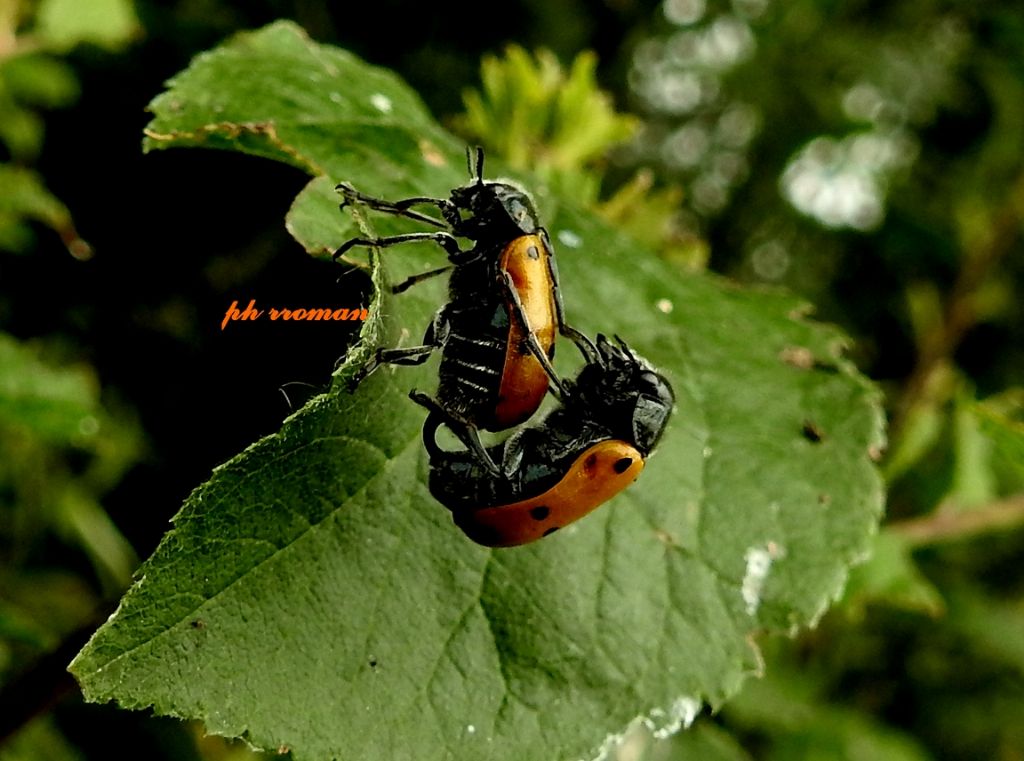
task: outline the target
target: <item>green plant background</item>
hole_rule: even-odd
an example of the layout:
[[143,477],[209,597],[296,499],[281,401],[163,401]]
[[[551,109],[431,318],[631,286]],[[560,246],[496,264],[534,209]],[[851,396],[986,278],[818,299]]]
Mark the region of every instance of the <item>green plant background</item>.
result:
[[[235,31],[291,15],[319,41],[336,43],[405,77],[443,124],[487,146],[497,168],[530,177],[550,224],[616,251],[640,252],[580,210],[588,207],[662,257],[573,269],[570,246],[560,245],[565,280],[610,295],[627,273],[662,283],[615,319],[696,400],[714,388],[746,415],[706,431],[735,431],[737,445],[788,426],[798,447],[802,418],[774,425],[804,355],[779,350],[814,341],[787,313],[800,300],[729,293],[699,271],[708,267],[740,282],[787,286],[854,337],[852,357],[885,390],[892,435],[882,466],[888,486],[888,516],[868,562],[856,570],[841,602],[795,639],[755,633],[765,672],[714,714],[704,711],[690,730],[657,740],[638,727],[609,752],[624,758],[1017,758],[1023,751],[1020,586],[1022,432],[1020,282],[1020,10],[912,2],[892,9],[815,3],[668,3],[643,6],[521,5],[499,29],[479,24],[459,7],[334,9],[315,3],[80,3],[72,13],[61,2],[0,3],[0,103],[5,161],[0,166],[0,269],[3,576],[4,757],[91,758],[117,744],[157,758],[222,758],[252,751],[204,736],[202,726],[82,702],[63,669],[125,588],[140,557],[150,556],[181,502],[216,466],[281,426],[282,417],[327,386],[332,367],[355,336],[350,327],[314,326],[302,338],[272,325],[219,326],[231,300],[346,306],[370,300],[369,280],[312,259],[289,238],[281,221],[311,250],[330,248],[345,234],[326,183],[308,185],[304,173],[344,171],[375,192],[443,190],[461,180],[457,142],[417,117],[414,132],[428,141],[390,140],[370,151],[381,130],[352,131],[335,168],[290,158],[305,172],[228,153],[173,150],[139,155],[142,108],[195,55]],[[572,728],[510,725],[490,757],[564,758],[621,729],[619,720],[666,703],[629,678],[615,691],[607,680],[599,702],[570,701],[587,715],[559,714]],[[248,727],[218,720],[209,690],[244,675],[244,654],[219,677],[191,675],[176,682],[204,705],[190,714],[144,685],[165,678],[149,666],[105,692],[131,704],[206,719],[211,730],[241,735]],[[761,626],[778,631],[792,609],[817,614],[818,579],[784,571],[800,554],[781,560]],[[833,390],[819,399],[825,448],[878,446],[871,424],[854,435],[837,423],[849,404]],[[777,441],[760,449],[748,470],[790,457],[790,467],[762,470],[768,494],[819,477]],[[672,484],[656,471],[691,428],[683,404],[668,443],[637,487],[637,500],[657,515]],[[840,568],[860,545],[856,533],[810,531],[795,546],[833,553]],[[760,354],[778,365],[764,380],[734,389],[719,382]],[[439,293],[393,307],[415,334]],[[792,334],[737,334],[745,309],[760,328],[774,311]],[[636,308],[665,297],[675,306],[667,331]],[[430,382],[413,374],[373,391],[398,408],[405,384]],[[314,460],[281,476],[282,489],[325,474]],[[185,619],[188,639],[223,636],[211,619]],[[602,301],[579,319],[588,330],[603,329],[613,311]],[[744,512],[710,548],[744,545]],[[414,535],[457,538],[440,512]],[[828,183],[838,178],[860,204],[835,205]],[[248,151],[271,156],[255,128],[237,140]],[[392,425],[404,442],[415,439],[415,425],[399,414]],[[242,627],[224,643],[266,638],[258,627]],[[224,689],[222,705],[244,705],[247,689]],[[703,697],[730,683],[712,667]],[[657,681],[672,695],[670,662],[662,661]],[[617,621],[621,634],[643,636],[644,624]],[[512,653],[545,653],[516,635]],[[310,133],[323,144],[336,136],[337,125]],[[562,672],[578,690],[587,670]],[[531,579],[534,557],[513,575]],[[278,438],[311,420],[305,411]],[[414,719],[396,737],[417,737]]]

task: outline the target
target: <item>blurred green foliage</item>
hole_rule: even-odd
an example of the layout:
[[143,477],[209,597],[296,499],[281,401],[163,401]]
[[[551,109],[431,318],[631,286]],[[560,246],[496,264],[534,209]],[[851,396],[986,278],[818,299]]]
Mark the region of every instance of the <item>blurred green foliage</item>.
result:
[[[134,421],[123,413],[112,413],[100,403],[95,374],[87,367],[59,363],[39,346],[22,343],[0,332],[0,684],[13,685],[12,678],[21,674],[26,664],[37,662],[84,626],[94,623],[105,602],[127,585],[139,558],[103,508],[102,499],[139,457],[142,435]],[[51,720],[45,717],[28,725],[0,754],[2,759],[78,759],[81,755]],[[18,702],[5,704],[5,715],[12,716]]]
[[36,161],[43,148],[45,119],[38,110],[66,107],[79,97],[79,86],[73,68],[57,57],[85,43],[117,50],[138,34],[139,28],[130,0],[0,0],[0,145],[6,149],[8,162],[3,162],[0,153],[0,251],[29,251],[35,239],[29,222],[42,223],[59,234],[72,254],[79,258],[87,258],[92,252],[74,229],[70,210],[48,190],[42,178],[27,168]]
[[606,219],[688,271],[704,269],[709,253],[705,241],[682,230],[676,219],[684,192],[676,185],[655,188],[653,173],[642,169],[607,198],[601,198],[610,151],[634,135],[639,121],[633,116],[615,111],[611,96],[599,89],[596,79],[596,56],[591,52],[580,53],[565,70],[549,50],[541,50],[532,56],[520,47],[511,44],[500,57],[486,55],[481,66],[482,89],[468,89],[463,95],[465,113],[452,119],[454,127],[470,141],[477,142],[517,170],[530,170],[550,184],[556,193],[564,193],[584,205],[595,206]]
[[[889,482],[889,518],[871,559],[854,573],[843,601],[797,642],[768,642],[764,675],[719,716],[699,718],[694,732],[656,743],[638,733],[619,749],[622,759],[1021,759],[1024,754],[1019,718],[1024,714],[1024,571],[1024,271],[1020,241],[1024,169],[1024,4],[924,0],[885,4],[808,0],[668,0],[636,7],[627,27],[604,6],[558,5],[558,18],[579,17],[568,34],[535,4],[516,5],[508,19],[535,25],[500,34],[565,53],[564,39],[578,43],[591,30],[601,55],[559,68],[546,52],[488,58],[485,80],[455,123],[511,164],[543,170],[683,267],[709,267],[739,280],[794,288],[858,338],[854,356],[887,389],[893,436],[882,463]],[[67,209],[45,191],[54,178],[32,173],[49,112],[78,98],[77,62],[65,61],[68,33],[44,18],[62,4],[0,2],[0,138],[9,159],[0,176],[0,248],[32,251],[32,220],[66,231]],[[254,26],[290,12],[322,38],[362,45],[367,58],[393,56],[411,44],[397,19],[412,10],[379,4],[392,23],[356,23],[314,3],[243,4],[220,0],[137,4],[150,35],[176,38],[178,60],[140,88],[139,104],[185,59],[239,25]],[[96,578],[131,561],[117,551],[82,568],[28,552],[35,581],[15,595],[5,580],[2,621],[8,669],[52,645],[99,597]],[[37,494],[85,492],[95,505],[109,481],[87,479],[67,461],[104,459],[88,440],[66,440],[8,421],[4,436],[5,528],[14,531],[14,498],[38,505]],[[452,74],[477,67],[476,44],[502,48],[485,30],[459,28],[455,8],[430,7],[446,21],[429,29],[461,40],[410,53],[397,69],[443,94],[471,83]],[[7,747],[13,758],[92,758],[46,719],[31,725]],[[18,523],[18,545],[55,535],[89,557],[117,544],[85,540],[54,506]],[[50,425],[74,438],[74,394],[57,397]],[[16,361],[45,386],[54,368],[23,345]],[[21,579],[30,567],[10,556],[3,578]],[[591,88],[595,80],[614,90],[618,113]],[[631,141],[605,155],[610,142],[629,133],[638,124]],[[568,102],[557,93],[570,80],[578,90]],[[202,758],[220,758],[221,746],[202,746]],[[90,382],[62,381],[81,391]]]
[[[140,433],[129,418],[102,409],[94,373],[86,366],[66,367],[42,356],[39,349],[0,332],[0,536],[4,559],[0,670],[9,674],[19,657],[51,649],[67,633],[91,618],[102,595],[114,594],[128,583],[138,558],[100,504],[102,494],[113,487],[139,455]],[[0,145],[6,149],[8,162],[0,164],[0,250],[29,251],[34,240],[29,221],[39,222],[57,231],[75,256],[88,256],[88,246],[76,236],[67,207],[47,190],[45,180],[29,167],[43,151],[44,120],[37,110],[67,106],[80,95],[73,68],[54,55],[83,42],[100,42],[113,47],[124,43],[135,29],[131,7],[125,0],[74,2],[0,0]],[[84,553],[99,584],[99,597],[79,576],[38,564],[39,554],[52,538]]]
[[[728,5],[700,0],[666,0],[649,36],[634,49],[629,65],[630,92],[645,124],[632,144],[617,155],[624,167],[646,166],[688,188],[686,225],[712,242],[713,266],[746,281],[784,284],[811,296],[824,312],[858,333],[858,355],[890,392],[891,446],[883,464],[890,483],[890,522],[878,539],[873,557],[853,574],[844,603],[793,647],[780,644],[766,662],[766,679],[725,710],[723,724],[738,730],[758,758],[1021,758],[1024,746],[1017,718],[1024,714],[1024,688],[1014,643],[1024,642],[1021,553],[1024,516],[1020,406],[1023,371],[1021,225],[1024,172],[1024,35],[1018,3],[981,6],[931,2],[893,5],[745,2]],[[814,690],[803,709],[780,700],[797,675]],[[871,738],[888,723],[904,735],[892,748],[873,747]],[[789,719],[808,710],[805,728]]]
[[636,118],[615,112],[610,98],[597,88],[596,75],[597,59],[592,52],[580,53],[566,71],[550,51],[540,50],[533,56],[519,46],[510,45],[501,57],[485,56],[481,66],[482,90],[470,89],[464,93],[465,115],[455,120],[456,127],[471,140],[480,141],[488,150],[501,157],[513,168],[521,171],[530,169],[560,192],[579,199],[583,204],[593,204],[597,199],[601,177],[599,163],[605,161],[609,147],[625,140],[632,134],[636,125]]
[[[67,366],[43,357],[39,349],[0,333],[0,531],[0,544],[3,554],[3,612],[0,616],[0,646],[6,647],[0,668],[10,671],[17,648],[50,650],[62,636],[89,619],[103,596],[117,593],[128,584],[139,559],[102,508],[101,497],[116,484],[141,453],[140,430],[124,413],[113,413],[102,407],[94,374],[86,366]],[[56,571],[39,562],[48,542],[55,539],[81,553],[90,565],[101,594],[89,590],[92,580]]]

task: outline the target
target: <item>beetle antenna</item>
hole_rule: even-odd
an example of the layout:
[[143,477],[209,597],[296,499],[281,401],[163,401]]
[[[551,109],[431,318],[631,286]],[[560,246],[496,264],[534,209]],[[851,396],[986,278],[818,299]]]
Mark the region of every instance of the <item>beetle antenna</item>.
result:
[[315,391],[319,391],[321,389],[316,385],[300,381],[291,381],[281,385],[278,390],[284,398],[290,411],[294,412],[295,408],[286,390],[285,390],[287,386],[296,385],[307,387]]
[[484,182],[483,178],[484,156],[484,150],[482,146],[477,146],[476,151],[476,155],[477,159],[476,164],[476,170],[477,184],[482,185]]

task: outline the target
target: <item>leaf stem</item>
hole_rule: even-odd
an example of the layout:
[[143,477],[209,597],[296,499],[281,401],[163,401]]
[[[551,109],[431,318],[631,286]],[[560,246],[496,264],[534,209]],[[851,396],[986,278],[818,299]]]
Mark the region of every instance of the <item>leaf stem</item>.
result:
[[0,62],[16,53],[17,44],[17,38],[16,34],[18,14],[18,0],[0,0]]
[[38,51],[44,47],[39,36],[31,33],[18,33],[20,9],[18,0],[0,0],[0,62],[21,55]]
[[901,536],[912,548],[971,538],[979,535],[1024,527],[1024,492],[1011,497],[991,503],[985,506],[967,511],[959,511],[950,503],[945,503],[927,516],[889,524],[885,529]]
[[890,430],[892,440],[896,440],[910,413],[918,406],[927,402],[936,377],[948,366],[955,351],[966,334],[977,322],[976,295],[1001,259],[1011,251],[1018,240],[1024,209],[1024,174],[1013,182],[1005,203],[996,216],[988,235],[982,236],[975,245],[964,251],[963,263],[949,296],[942,320],[922,339],[916,363],[905,384],[903,394],[891,421]]

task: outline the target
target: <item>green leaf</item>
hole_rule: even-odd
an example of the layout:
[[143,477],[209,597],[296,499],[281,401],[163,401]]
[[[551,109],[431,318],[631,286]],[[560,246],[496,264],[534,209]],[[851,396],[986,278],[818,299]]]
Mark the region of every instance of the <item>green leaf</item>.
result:
[[944,612],[945,606],[942,596],[932,583],[919,570],[912,556],[912,550],[906,539],[891,531],[883,531],[875,537],[871,557],[868,562],[853,569],[847,590],[845,603],[851,611],[862,615],[866,604],[880,603],[937,617]]
[[[169,81],[170,89],[149,104],[156,117],[146,128],[145,149],[193,146],[238,150],[291,164],[316,175],[326,175],[331,178],[371,173],[393,188],[400,182],[428,183],[434,193],[446,193],[452,182],[463,181],[462,162],[441,172],[435,164],[445,162],[458,144],[437,127],[419,98],[389,72],[364,65],[346,51],[312,44],[293,26],[281,23],[255,34],[241,34],[215,52],[199,55],[188,70]],[[445,142],[446,153],[441,154],[427,142],[430,138]],[[388,146],[387,157],[383,162],[375,147]],[[410,167],[419,167],[419,174],[409,177]],[[437,154],[432,166],[426,157]]]
[[1019,675],[1024,675],[1024,637],[1020,636],[1024,628],[1024,615],[1019,598],[995,599],[976,586],[965,583],[961,583],[949,593],[949,626],[969,641],[973,650]]
[[886,480],[893,483],[909,472],[927,456],[933,453],[942,438],[947,420],[943,410],[932,404],[921,404],[910,410],[900,432],[898,439],[891,442],[891,448],[886,459],[884,468]]
[[[121,591],[129,584],[138,557],[104,510],[98,496],[118,482],[127,468],[136,460],[141,446],[136,427],[129,421],[109,413],[99,404],[99,390],[93,374],[85,367],[58,366],[44,358],[36,347],[0,333],[0,490],[10,514],[3,530],[7,541],[28,546],[45,529],[53,530],[71,544],[80,547],[92,562],[105,589]],[[73,467],[64,462],[63,451],[71,447],[76,450]]]
[[131,546],[102,507],[91,494],[82,489],[70,486],[57,496],[56,513],[56,528],[68,542],[82,547],[93,564],[96,572],[107,589],[121,590],[127,587],[131,580],[133,568],[138,565],[138,558]]
[[47,189],[41,177],[33,171],[19,167],[0,163],[0,249],[21,252],[29,248],[33,239],[31,228],[26,223],[30,221],[40,222],[58,233],[71,253],[78,258],[87,258],[92,253],[89,245],[79,238],[74,228],[71,216],[66,206]]
[[79,44],[90,43],[111,49],[120,48],[138,34],[140,29],[131,0],[41,0],[37,11],[35,31],[50,48],[59,51],[67,50]]
[[8,150],[13,158],[20,161],[34,160],[40,152],[43,140],[43,121],[35,112],[21,107],[8,99],[2,99],[0,103],[0,141]]
[[662,761],[751,761],[753,757],[748,754],[737,741],[721,728],[709,721],[701,721],[697,723],[688,731],[679,733],[667,742],[668,750],[650,754],[651,761],[658,759]]
[[987,439],[992,452],[992,465],[999,477],[1000,485],[1004,493],[1013,493],[1024,490],[1024,388],[1014,387],[977,403],[971,408],[981,432]]
[[956,397],[953,413],[954,468],[950,495],[957,509],[970,509],[988,503],[996,497],[997,487],[993,464],[994,455],[992,443],[981,429],[974,402],[966,393],[962,392]]
[[[842,590],[849,564],[864,553],[883,506],[880,480],[869,457],[883,444],[878,394],[841,355],[843,339],[836,330],[802,320],[803,304],[788,295],[742,291],[712,276],[682,279],[631,240],[534,185],[559,253],[567,308],[573,323],[588,332],[618,333],[670,375],[679,405],[660,449],[634,487],[586,519],[542,542],[509,550],[489,550],[468,542],[426,490],[420,410],[406,398],[410,387],[431,388],[430,368],[398,368],[375,373],[351,395],[344,385],[353,365],[341,367],[334,386],[214,474],[192,494],[117,611],[71,665],[87,698],[203,720],[211,733],[244,737],[259,748],[289,747],[295,759],[520,759],[588,757],[640,715],[667,732],[681,727],[703,702],[720,706],[758,666],[750,634],[762,629],[787,630],[813,622]],[[155,101],[145,147],[199,146],[234,149],[287,162],[317,176],[291,207],[288,228],[314,253],[335,249],[354,229],[330,200],[329,186],[342,179],[379,196],[439,195],[466,181],[462,146],[436,126],[416,96],[392,75],[364,64],[346,52],[313,43],[291,23],[278,23],[200,56]],[[443,299],[443,284],[434,282],[374,304],[353,362],[405,331],[417,337]],[[414,245],[371,260],[375,285],[444,261],[434,247]],[[387,231],[394,221],[356,209],[364,224]],[[573,352],[561,352],[559,368],[573,373]]]
[[79,94],[79,86],[73,68],[63,61],[44,55],[33,54],[16,56],[0,62],[0,78],[9,95],[21,103],[46,108],[55,108],[69,105],[75,101]]
[[84,761],[84,757],[63,735],[50,717],[43,717],[33,721],[11,739],[0,751],[0,761]]
[[0,639],[30,646],[37,652],[49,651],[57,647],[61,640],[94,616],[99,602],[89,584],[82,579],[66,572],[14,571],[5,569],[0,578],[4,591],[4,599],[0,606]]
[[929,754],[914,737],[882,723],[868,713],[839,704],[828,702],[828,697],[821,694],[822,684],[828,678],[821,674],[807,674],[790,664],[779,663],[777,669],[762,680],[751,680],[724,713],[729,726],[741,730],[748,735],[755,732],[771,739],[758,758],[770,761],[799,761],[805,759],[820,761],[927,761]]
[[0,425],[24,427],[40,437],[55,443],[65,443],[93,435],[98,427],[97,391],[94,380],[85,370],[52,367],[40,359],[37,352],[7,335],[0,333]]
[[[28,107],[52,108],[67,105],[78,96],[78,83],[73,71],[66,63],[42,54],[21,54],[6,58],[0,57],[0,141],[10,153],[12,158],[23,163],[33,161],[41,150],[44,133],[44,120]],[[0,237],[7,237],[0,231]]]
[[540,178],[549,182],[567,196],[587,202],[596,201],[602,177],[586,165],[596,163],[614,146],[627,140],[636,130],[635,116],[616,113],[609,96],[599,89],[596,79],[597,58],[591,51],[578,54],[567,72],[552,52],[543,49],[531,54],[517,45],[508,45],[501,58],[486,55],[481,66],[482,92],[468,89],[463,96],[465,114],[455,120],[459,130],[493,150],[515,169],[524,170],[528,167]]

